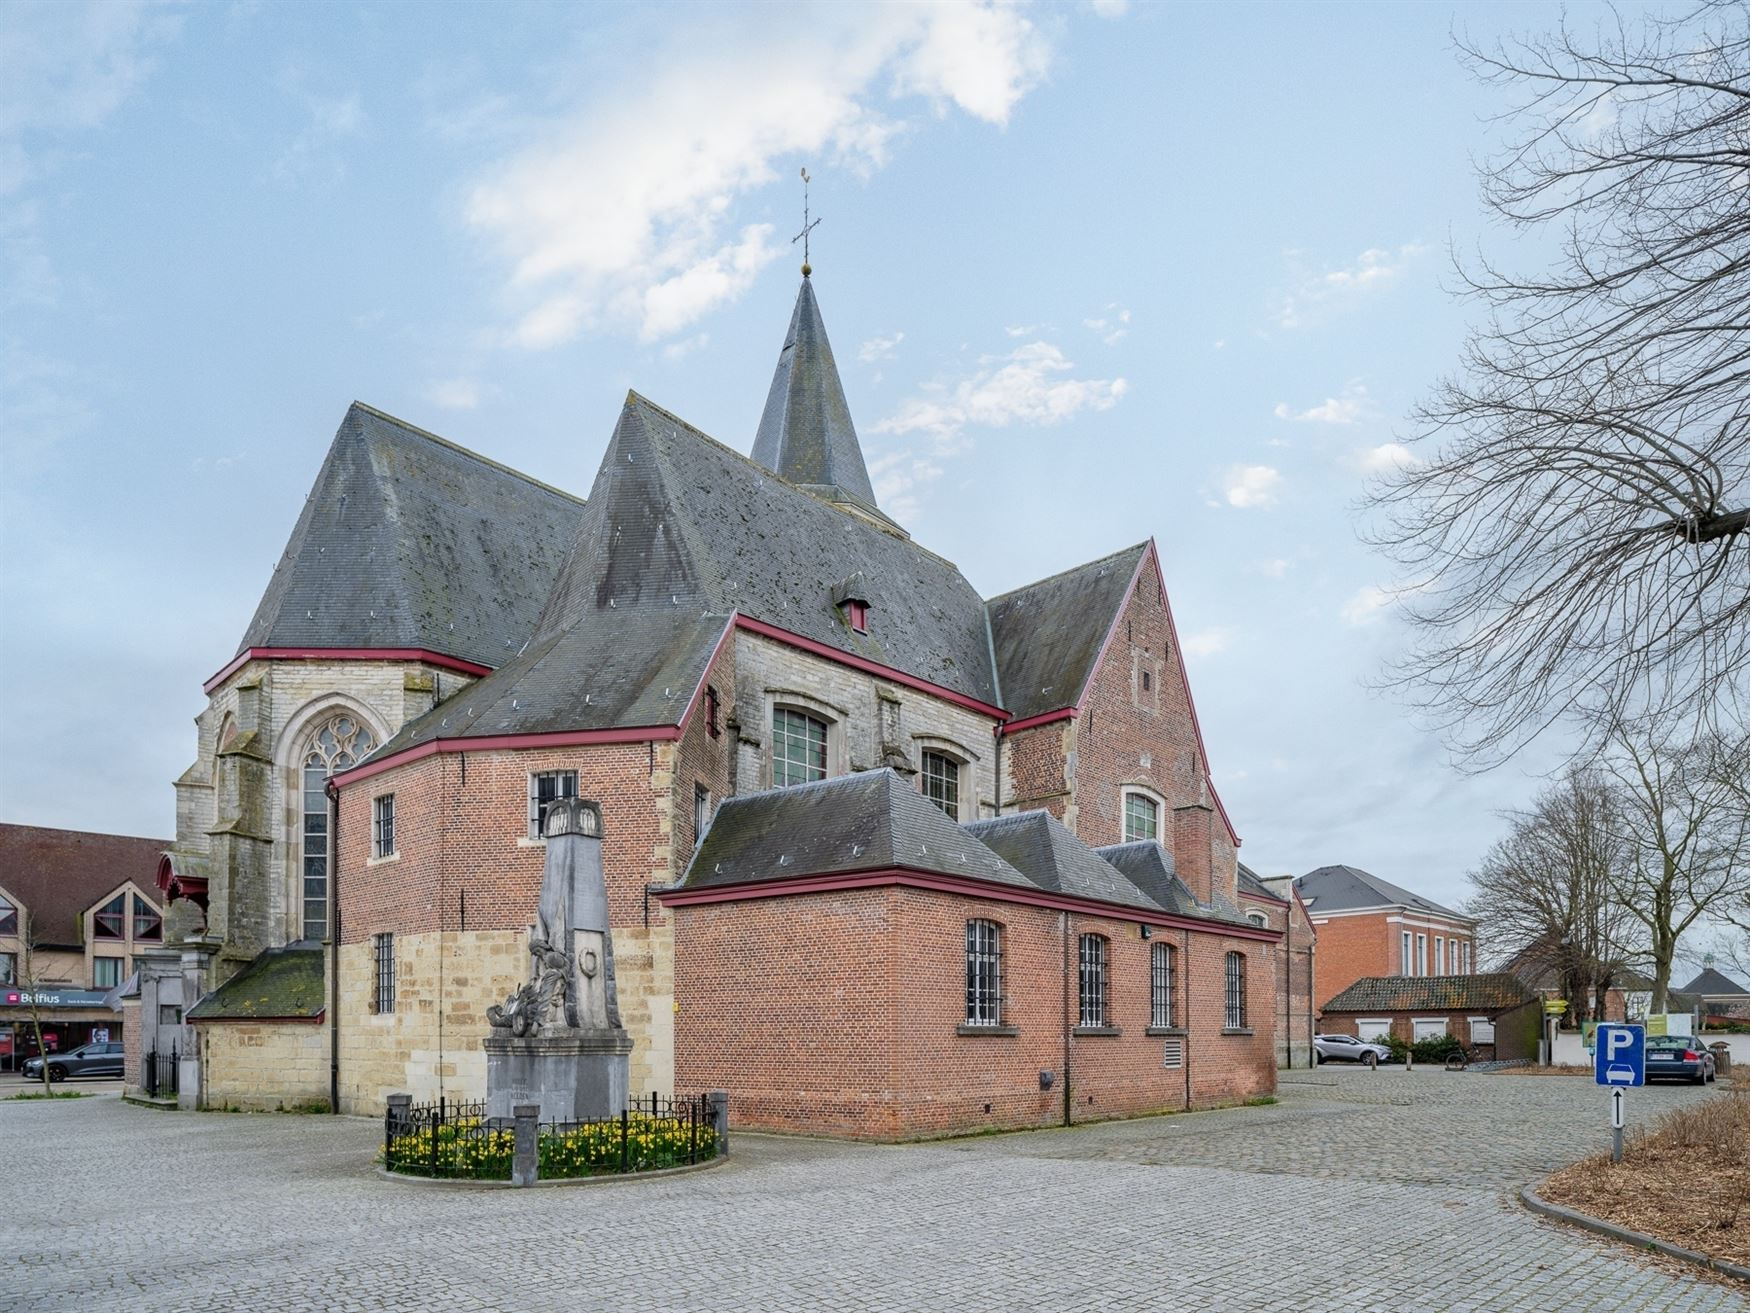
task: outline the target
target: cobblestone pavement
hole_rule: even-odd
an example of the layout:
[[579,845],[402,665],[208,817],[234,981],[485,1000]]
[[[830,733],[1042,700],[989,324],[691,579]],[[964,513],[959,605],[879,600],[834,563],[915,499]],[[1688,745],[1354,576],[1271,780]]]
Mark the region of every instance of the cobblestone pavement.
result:
[[[1286,1075],[1279,1105],[917,1146],[875,1147],[743,1135],[726,1166],[665,1180],[511,1192],[388,1181],[368,1165],[380,1130],[372,1121],[273,1115],[176,1114],[133,1108],[113,1098],[0,1106],[7,1190],[0,1216],[0,1309],[9,1310],[643,1310],[1359,1310],[1750,1310],[1742,1290],[1649,1264],[1620,1248],[1534,1218],[1511,1201],[1516,1185],[1604,1142],[1601,1092],[1584,1080],[1329,1070]],[[1630,1092],[1636,1120],[1706,1095],[1676,1088]]]

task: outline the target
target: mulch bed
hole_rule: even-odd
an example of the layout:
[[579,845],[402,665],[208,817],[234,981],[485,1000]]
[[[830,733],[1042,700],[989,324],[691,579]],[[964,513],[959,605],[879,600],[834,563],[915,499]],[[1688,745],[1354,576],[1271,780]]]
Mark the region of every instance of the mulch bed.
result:
[[1613,1164],[1606,1152],[1557,1172],[1536,1189],[1547,1200],[1739,1266],[1750,1267],[1750,1087],[1739,1087],[1727,1095],[1669,1113],[1645,1133],[1630,1136],[1621,1164]]
[[1581,1076],[1590,1077],[1594,1075],[1594,1070],[1591,1066],[1569,1065],[1541,1066],[1533,1065],[1500,1069],[1491,1074],[1505,1075],[1547,1077],[1560,1076]]

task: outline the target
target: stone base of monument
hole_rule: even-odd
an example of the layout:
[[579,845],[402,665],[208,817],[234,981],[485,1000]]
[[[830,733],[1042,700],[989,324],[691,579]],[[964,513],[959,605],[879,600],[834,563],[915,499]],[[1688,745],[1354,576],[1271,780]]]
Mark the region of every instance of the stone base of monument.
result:
[[549,1030],[527,1038],[518,1038],[501,1029],[493,1029],[483,1042],[487,1056],[487,1118],[510,1120],[517,1105],[538,1104],[541,1122],[578,1122],[617,1117],[629,1106],[629,1057],[634,1044],[625,1030]]

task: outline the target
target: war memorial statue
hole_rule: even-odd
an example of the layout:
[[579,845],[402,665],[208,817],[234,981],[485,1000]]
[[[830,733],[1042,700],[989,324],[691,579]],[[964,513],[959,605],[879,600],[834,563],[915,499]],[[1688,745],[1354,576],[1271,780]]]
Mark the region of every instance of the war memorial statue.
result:
[[619,1018],[602,856],[602,821],[599,805],[585,799],[560,799],[548,809],[543,826],[546,848],[537,924],[529,928],[530,979],[505,1002],[487,1009],[491,1030],[484,1043],[487,1054],[487,1117],[507,1119],[518,1104],[539,1104],[541,1121],[573,1122],[617,1116],[627,1107],[630,1039]]

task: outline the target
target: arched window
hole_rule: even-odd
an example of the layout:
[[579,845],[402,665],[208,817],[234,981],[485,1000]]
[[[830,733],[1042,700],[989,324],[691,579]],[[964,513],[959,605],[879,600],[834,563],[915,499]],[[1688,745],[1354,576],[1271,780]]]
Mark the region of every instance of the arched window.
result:
[[1086,1028],[1105,1028],[1108,1024],[1108,946],[1106,938],[1097,934],[1083,934],[1080,939],[1079,966],[1079,1026]]
[[776,706],[773,711],[773,787],[783,787],[824,779],[827,774],[827,726],[825,722],[802,712]]
[[999,924],[989,920],[975,919],[966,923],[966,1024],[996,1026],[1002,1022],[1001,977],[1001,941]]
[[1244,953],[1235,951],[1226,954],[1226,971],[1225,1028],[1231,1030],[1241,1030],[1246,1028],[1246,962]]
[[1124,842],[1158,839],[1159,831],[1159,804],[1152,797],[1136,792],[1127,792],[1124,797]]
[[1169,945],[1157,942],[1151,950],[1151,1028],[1168,1029],[1174,1026],[1173,1007],[1173,948]]
[[355,765],[376,746],[371,730],[351,715],[342,714],[326,722],[315,736],[302,763],[302,828],[301,832],[303,927],[303,939],[322,940],[328,931],[328,803],[325,786],[329,775]]
[[1254,910],[1247,913],[1247,921],[1254,926],[1267,929],[1268,921],[1267,917],[1263,912]]

